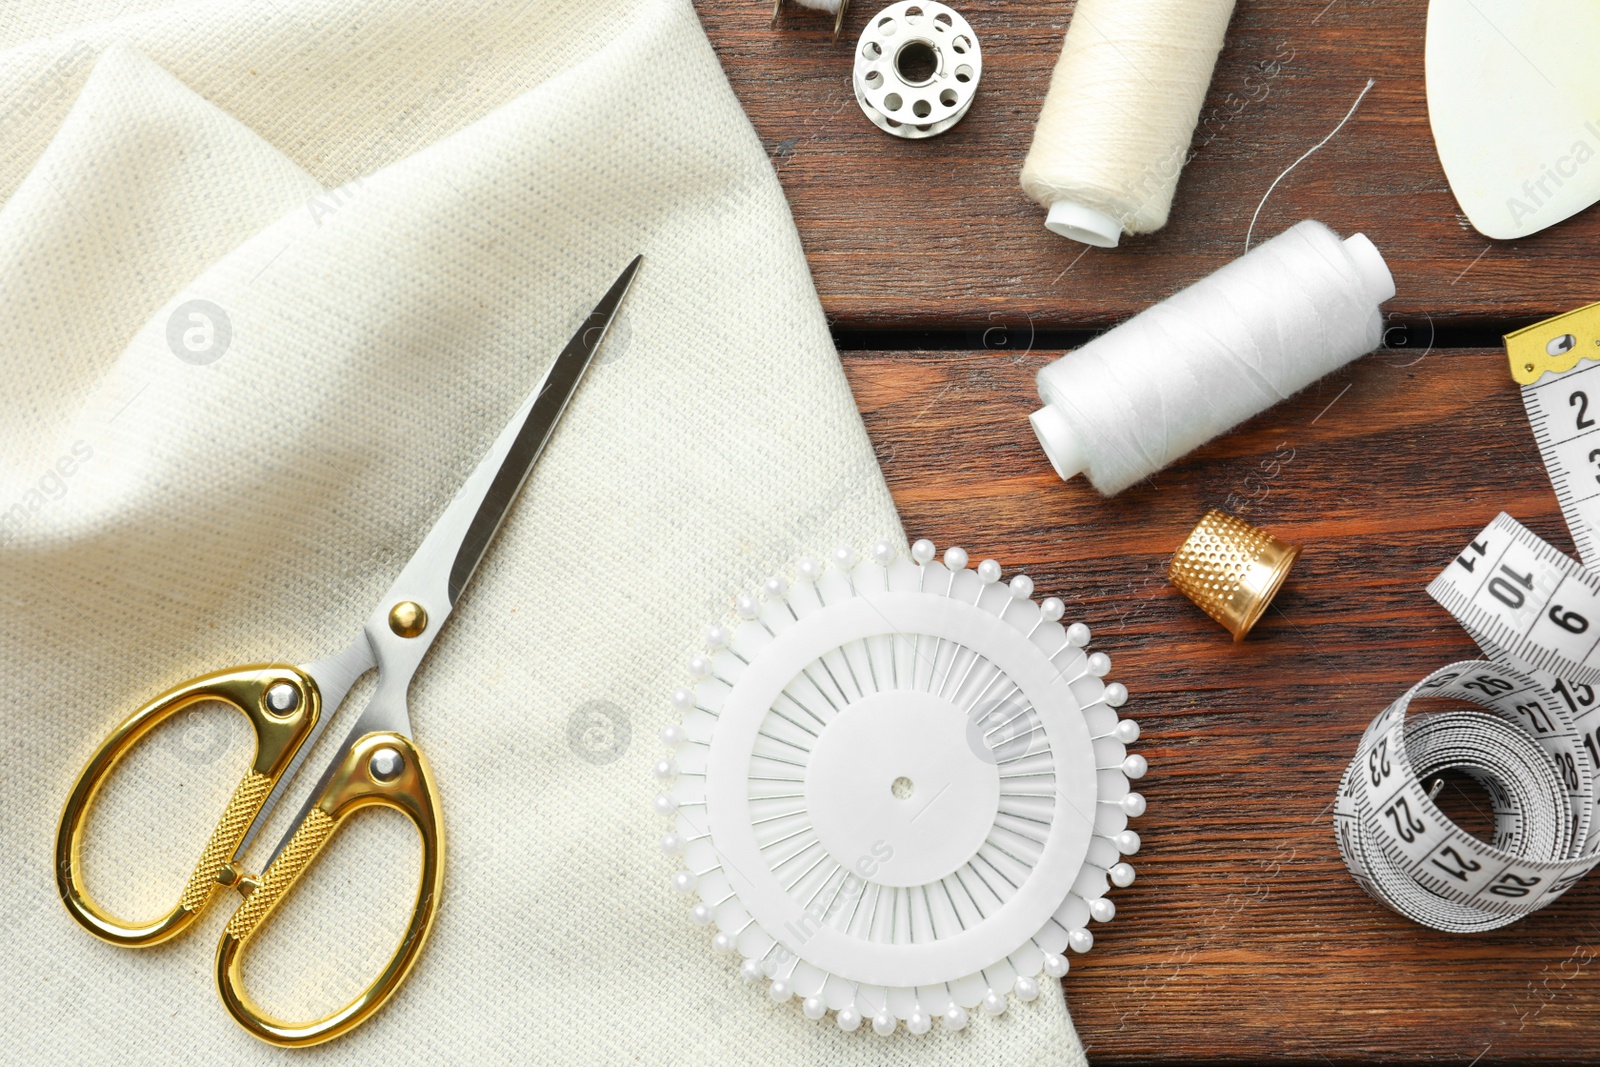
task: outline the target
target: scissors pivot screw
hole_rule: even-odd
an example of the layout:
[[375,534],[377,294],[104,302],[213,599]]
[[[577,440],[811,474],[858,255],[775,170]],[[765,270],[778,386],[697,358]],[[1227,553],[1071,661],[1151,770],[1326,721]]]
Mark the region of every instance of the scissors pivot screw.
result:
[[393,748],[385,747],[377,750],[369,760],[369,771],[373,779],[380,782],[388,782],[394,780],[404,768],[404,760],[400,753]]
[[275,715],[286,715],[294,711],[300,705],[300,694],[297,688],[287,682],[279,682],[268,688],[265,694],[265,701],[267,709]]
[[403,638],[413,638],[423,633],[427,629],[428,618],[425,609],[418,603],[407,600],[396,604],[391,610],[388,618],[389,624],[394,633]]

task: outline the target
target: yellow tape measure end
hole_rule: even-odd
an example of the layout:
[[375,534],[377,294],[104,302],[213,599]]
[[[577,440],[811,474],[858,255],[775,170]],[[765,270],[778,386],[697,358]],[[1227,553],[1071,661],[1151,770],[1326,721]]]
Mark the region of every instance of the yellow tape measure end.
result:
[[1568,371],[1585,359],[1600,361],[1600,301],[1542,321],[1505,335],[1504,340],[1512,378],[1520,385],[1531,385],[1546,373]]

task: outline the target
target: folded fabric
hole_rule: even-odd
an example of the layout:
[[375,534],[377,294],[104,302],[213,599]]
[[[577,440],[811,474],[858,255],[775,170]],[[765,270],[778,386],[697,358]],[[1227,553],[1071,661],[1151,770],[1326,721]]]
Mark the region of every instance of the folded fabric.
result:
[[[678,0],[536,4],[287,0],[169,4],[22,0],[0,38],[0,368],[9,402],[0,423],[0,578],[9,620],[0,633],[7,771],[0,783],[0,1027],[16,1062],[284,1062],[233,1025],[212,991],[212,950],[233,903],[221,899],[193,932],[151,950],[102,945],[71,922],[56,899],[50,860],[59,808],[89,752],[140,702],[191,675],[244,662],[312,660],[341,646],[605,286],[637,251],[647,258],[620,321],[410,695],[417,740],[432,760],[445,814],[448,873],[442,911],[419,966],[388,1008],[350,1036],[288,1058],[361,1062],[1080,1064],[1084,1058],[1058,990],[962,1032],[886,1040],[810,1021],[740,981],[670,889],[650,771],[686,657],[734,598],[806,554],[898,534],[898,521],[837,361],[779,185],[688,5]],[[249,952],[247,986],[269,1011],[306,1019],[353,997],[395,946],[415,884],[417,843],[407,823],[376,812],[340,834]],[[243,721],[215,708],[178,718],[147,741],[106,789],[90,826],[85,868],[97,898],[131,919],[159,913],[173,902],[252,750]],[[259,865],[310,785],[300,783],[246,858]],[[364,697],[359,688],[324,743],[331,747]]]

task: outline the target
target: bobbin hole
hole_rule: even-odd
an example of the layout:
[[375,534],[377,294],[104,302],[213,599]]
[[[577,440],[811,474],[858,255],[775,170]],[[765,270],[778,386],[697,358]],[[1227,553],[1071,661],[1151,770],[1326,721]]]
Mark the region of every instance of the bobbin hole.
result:
[[882,47],[875,41],[867,41],[863,47],[863,53],[864,57],[870,60],[875,60],[881,57],[882,53]]
[[947,88],[940,93],[940,102],[946,106],[954,106],[957,102],[957,96],[954,90]]
[[971,42],[969,38],[964,35],[956,37],[952,44],[953,49],[959,54],[964,54],[971,48]]
[[905,16],[908,23],[913,25],[919,23],[922,19],[924,13],[921,7],[913,6],[905,10]]
[[892,35],[895,31],[895,20],[890,17],[884,17],[879,20],[878,25],[879,30],[885,35]]
[[903,100],[899,94],[895,93],[889,93],[884,99],[884,105],[887,110],[892,111],[897,111],[902,106]]
[[948,27],[953,25],[951,16],[945,12],[940,12],[934,16],[934,21]]
[[878,89],[883,84],[883,78],[882,73],[876,70],[871,70],[864,77],[864,81],[869,88],[874,89]]
[[959,82],[965,83],[971,80],[973,73],[972,68],[967,65],[963,64],[956,67],[954,73],[955,78]]
[[938,69],[938,54],[931,42],[923,39],[913,39],[905,43],[896,54],[895,62],[896,70],[908,85],[917,86],[924,85],[931,81]]
[[920,118],[926,118],[931,112],[931,106],[927,100],[920,99],[915,101],[912,107],[913,113]]

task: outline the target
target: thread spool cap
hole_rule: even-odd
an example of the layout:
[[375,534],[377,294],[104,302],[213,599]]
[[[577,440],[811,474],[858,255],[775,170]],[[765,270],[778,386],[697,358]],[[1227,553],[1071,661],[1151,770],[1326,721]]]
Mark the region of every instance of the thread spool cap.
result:
[[1050,206],[1045,224],[1049,231],[1076,241],[1096,247],[1108,248],[1116,247],[1122,233],[1122,225],[1117,219],[1101,211],[1072,201],[1056,200]]
[[1088,464],[1088,458],[1081,444],[1076,430],[1063,411],[1056,405],[1048,404],[1030,414],[1029,419],[1042,448],[1058,475],[1064,480],[1069,480],[1084,471]]
[[1259,619],[1283,583],[1301,551],[1301,546],[1289,545],[1239,519],[1214,508],[1201,519],[1174,556],[1169,569],[1169,580],[1188,598],[1232,633],[1236,643],[1243,639]]
[[1361,233],[1355,233],[1344,239],[1343,243],[1362,278],[1364,291],[1375,304],[1380,304],[1394,297],[1397,291],[1392,275],[1382,255],[1370,239]]

